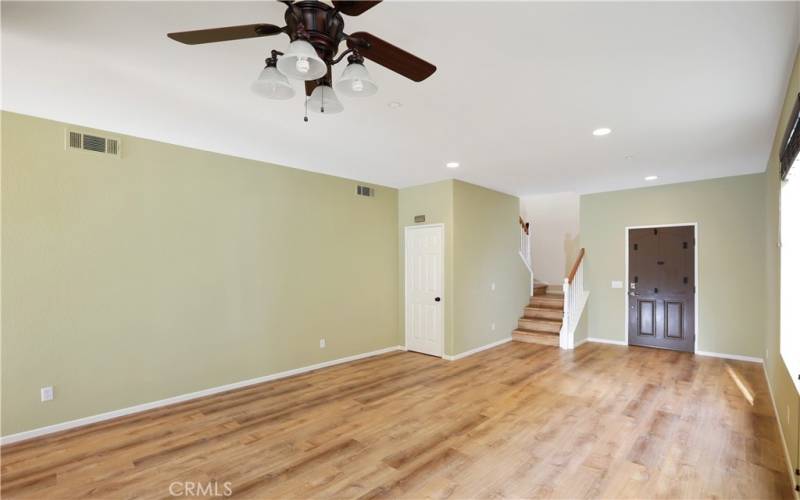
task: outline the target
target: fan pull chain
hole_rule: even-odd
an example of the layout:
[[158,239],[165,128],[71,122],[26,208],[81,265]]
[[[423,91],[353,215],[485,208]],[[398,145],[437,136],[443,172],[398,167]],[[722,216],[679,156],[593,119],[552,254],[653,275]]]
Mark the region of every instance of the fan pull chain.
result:
[[308,103],[309,99],[307,96],[304,101],[305,105],[304,122],[308,122],[309,121],[308,116]]
[[323,113],[325,112],[324,105],[324,97],[325,99],[324,92],[324,86],[322,86],[321,89],[321,105],[320,112]]

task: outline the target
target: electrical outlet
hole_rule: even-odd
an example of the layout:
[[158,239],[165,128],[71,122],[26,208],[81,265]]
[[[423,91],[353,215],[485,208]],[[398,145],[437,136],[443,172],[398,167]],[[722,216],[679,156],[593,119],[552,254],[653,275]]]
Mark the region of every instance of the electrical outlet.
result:
[[611,287],[616,289],[620,289],[623,288],[623,282],[621,281],[611,281]]
[[326,347],[326,341],[324,338],[319,340],[319,346],[321,349]]
[[496,287],[496,285],[493,281],[493,283],[491,283],[491,290],[494,291],[495,291]]
[[495,331],[495,323],[491,323],[491,330],[494,331]]
[[54,397],[53,388],[52,386],[48,386],[40,389],[41,402],[51,401]]

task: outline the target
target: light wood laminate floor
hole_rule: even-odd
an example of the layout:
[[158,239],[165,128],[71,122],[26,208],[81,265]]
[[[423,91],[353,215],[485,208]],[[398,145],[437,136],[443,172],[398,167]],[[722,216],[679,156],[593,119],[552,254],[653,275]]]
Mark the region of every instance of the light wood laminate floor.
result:
[[[760,364],[730,361],[656,349],[586,344],[571,352],[552,347],[512,342],[452,363],[416,353],[397,352],[131,416],[2,448],[2,498],[170,498],[170,484],[179,493],[185,481],[216,485],[218,494],[225,495],[224,483],[228,482],[233,498],[362,498],[385,497],[420,498],[791,498],[792,487],[762,369]],[[739,385],[750,388],[755,396],[751,406]]]

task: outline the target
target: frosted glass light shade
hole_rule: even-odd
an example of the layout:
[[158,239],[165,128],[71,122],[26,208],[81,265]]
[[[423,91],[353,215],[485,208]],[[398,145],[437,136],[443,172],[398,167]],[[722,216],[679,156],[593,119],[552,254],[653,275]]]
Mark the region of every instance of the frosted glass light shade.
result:
[[256,93],[264,97],[272,99],[283,100],[288,99],[294,96],[295,92],[285,75],[281,74],[274,66],[267,66],[262,71],[257,80],[252,84],[251,89]]
[[302,80],[315,80],[324,76],[327,72],[327,65],[318,55],[312,45],[307,41],[298,39],[290,43],[287,53],[278,59],[277,64],[278,70],[283,74],[291,78]]
[[326,85],[321,85],[314,88],[308,102],[308,107],[309,111],[316,113],[332,114],[341,112],[344,108],[332,88]]
[[340,78],[336,83],[336,90],[343,95],[350,97],[365,97],[373,95],[377,92],[377,87],[364,65],[356,62],[347,65]]

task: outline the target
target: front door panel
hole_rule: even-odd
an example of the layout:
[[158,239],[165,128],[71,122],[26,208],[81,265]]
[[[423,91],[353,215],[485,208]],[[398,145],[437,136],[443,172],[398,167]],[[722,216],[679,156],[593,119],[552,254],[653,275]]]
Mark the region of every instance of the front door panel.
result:
[[694,295],[695,291],[694,274],[694,226],[689,226],[639,229],[629,230],[629,282],[628,286],[629,300],[629,344],[664,348],[692,352],[694,348]]

